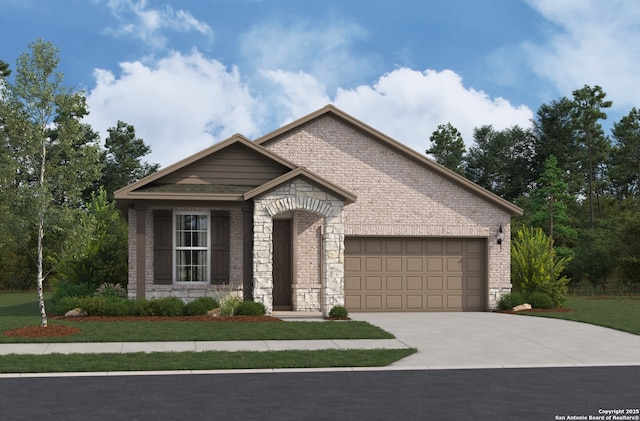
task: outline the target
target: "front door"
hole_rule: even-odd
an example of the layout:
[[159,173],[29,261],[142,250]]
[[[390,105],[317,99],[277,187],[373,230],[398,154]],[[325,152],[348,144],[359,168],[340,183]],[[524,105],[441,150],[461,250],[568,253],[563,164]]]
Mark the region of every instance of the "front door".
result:
[[291,287],[292,279],[292,249],[291,226],[291,220],[273,220],[273,309],[277,311],[290,311],[293,309],[292,304],[292,291]]

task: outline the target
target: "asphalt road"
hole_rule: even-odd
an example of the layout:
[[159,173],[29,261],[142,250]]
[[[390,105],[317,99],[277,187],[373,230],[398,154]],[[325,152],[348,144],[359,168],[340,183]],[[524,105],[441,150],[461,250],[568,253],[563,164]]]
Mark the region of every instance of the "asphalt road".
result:
[[534,420],[559,420],[571,416],[607,420],[604,410],[628,410],[630,419],[640,419],[636,411],[640,408],[640,366],[625,367],[590,367],[447,370],[277,373],[261,374],[251,373],[192,375],[136,375],[132,376],[7,378],[0,379],[0,420],[219,420]]

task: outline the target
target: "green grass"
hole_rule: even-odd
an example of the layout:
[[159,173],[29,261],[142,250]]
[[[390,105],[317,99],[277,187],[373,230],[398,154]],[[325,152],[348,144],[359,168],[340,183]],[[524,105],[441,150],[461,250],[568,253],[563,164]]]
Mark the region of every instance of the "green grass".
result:
[[[394,339],[393,335],[366,322],[356,321],[295,322],[232,323],[204,322],[154,321],[86,322],[63,320],[50,320],[48,324],[64,324],[79,328],[81,333],[65,337],[27,338],[14,338],[0,335],[0,343],[34,342],[123,342],[174,341],[226,341],[249,340],[302,340],[325,339]],[[36,293],[0,293],[0,332],[24,326],[39,325],[39,320]]]
[[0,356],[0,373],[77,372],[192,370],[253,369],[296,368],[353,367],[377,367],[386,366],[398,360],[415,353],[415,349],[377,349],[373,350],[331,350],[309,351],[228,352],[222,351],[200,352],[174,352],[111,354],[80,354],[12,355]]
[[602,326],[635,334],[640,336],[640,297],[568,297],[565,303],[564,307],[576,310],[575,312],[523,312],[523,314],[535,316],[556,318],[587,323]]

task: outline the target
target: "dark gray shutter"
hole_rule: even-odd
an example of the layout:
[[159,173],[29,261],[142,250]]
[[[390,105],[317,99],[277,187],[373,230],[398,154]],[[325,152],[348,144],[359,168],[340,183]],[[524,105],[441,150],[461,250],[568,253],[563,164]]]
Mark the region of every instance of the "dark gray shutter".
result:
[[211,282],[215,284],[225,283],[229,282],[230,250],[230,221],[229,212],[223,211],[213,211],[211,215]]
[[172,266],[172,232],[173,228],[172,223],[172,210],[156,210],[153,212],[154,228],[154,284],[161,285],[168,285],[172,284],[173,273]]

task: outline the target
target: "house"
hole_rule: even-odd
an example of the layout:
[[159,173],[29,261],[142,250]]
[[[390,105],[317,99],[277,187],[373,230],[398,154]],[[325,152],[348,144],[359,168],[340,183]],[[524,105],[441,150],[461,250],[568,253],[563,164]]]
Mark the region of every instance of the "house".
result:
[[129,297],[136,298],[179,297],[187,301],[203,295],[218,295],[227,290],[242,290],[243,297],[264,303],[268,311],[281,310],[328,312],[333,306],[344,305],[350,311],[485,311],[495,307],[500,296],[510,291],[510,217],[522,214],[522,210],[340,110],[329,105],[252,142],[238,134],[117,191],[115,198],[129,225]]

